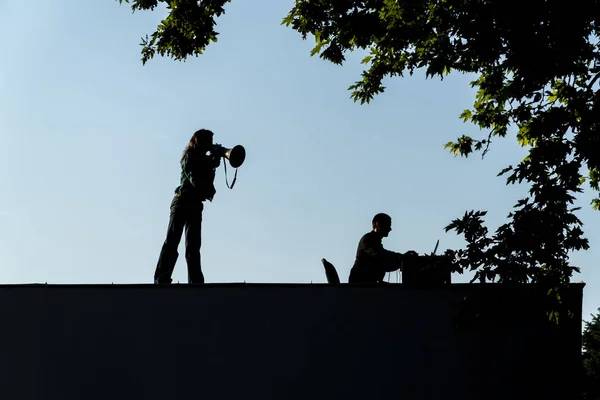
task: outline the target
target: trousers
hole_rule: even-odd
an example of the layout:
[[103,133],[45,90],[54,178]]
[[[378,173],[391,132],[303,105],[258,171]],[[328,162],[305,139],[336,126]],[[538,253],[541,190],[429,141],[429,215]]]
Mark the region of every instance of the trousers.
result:
[[200,253],[201,241],[201,236],[202,214],[204,206],[202,202],[192,196],[180,195],[176,194],[171,202],[170,211],[170,215],[166,238],[162,246],[154,275],[154,282],[157,284],[169,284],[173,281],[171,277],[179,254],[178,249],[183,232],[185,228],[185,255],[188,271],[188,283],[204,283],[204,277],[201,267],[201,257]]

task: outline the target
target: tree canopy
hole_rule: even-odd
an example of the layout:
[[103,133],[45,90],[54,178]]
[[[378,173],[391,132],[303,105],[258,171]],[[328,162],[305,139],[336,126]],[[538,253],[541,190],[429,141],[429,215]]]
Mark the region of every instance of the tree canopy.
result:
[[[589,248],[576,212],[575,201],[586,181],[595,193],[600,190],[600,99],[598,85],[600,74],[599,18],[600,0],[574,0],[568,3],[555,0],[428,0],[298,0],[281,23],[294,29],[305,39],[310,36],[316,41],[311,54],[336,64],[344,64],[346,53],[357,50],[367,51],[362,78],[349,88],[354,102],[367,103],[384,90],[383,79],[425,69],[427,77],[443,78],[454,71],[476,74],[470,85],[478,90],[472,108],[463,112],[460,118],[483,129],[484,135],[478,138],[463,136],[445,144],[454,155],[466,157],[475,152],[485,155],[493,141],[516,133],[516,140],[528,150],[528,155],[516,165],[509,165],[498,174],[506,176],[507,184],[526,182],[530,192],[516,203],[505,224],[491,234],[484,224],[485,211],[468,211],[445,228],[464,235],[467,244],[464,249],[447,251],[454,258],[456,271],[473,270],[480,281],[545,283],[554,289],[565,286],[578,268],[569,263],[569,253]],[[180,60],[199,55],[218,37],[215,19],[223,13],[227,0],[118,0],[131,4],[133,10],[152,10],[162,2],[168,7],[168,15],[153,34],[142,41],[142,62],[146,63],[157,54]],[[596,194],[591,207],[600,209],[600,198]]]

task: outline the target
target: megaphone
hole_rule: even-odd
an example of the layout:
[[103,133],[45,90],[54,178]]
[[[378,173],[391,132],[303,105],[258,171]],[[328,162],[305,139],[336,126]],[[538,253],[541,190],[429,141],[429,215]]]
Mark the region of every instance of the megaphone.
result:
[[246,153],[245,148],[241,145],[237,145],[230,149],[222,146],[218,144],[215,144],[215,154],[221,157],[228,159],[230,164],[233,168],[237,168],[242,165],[245,160]]

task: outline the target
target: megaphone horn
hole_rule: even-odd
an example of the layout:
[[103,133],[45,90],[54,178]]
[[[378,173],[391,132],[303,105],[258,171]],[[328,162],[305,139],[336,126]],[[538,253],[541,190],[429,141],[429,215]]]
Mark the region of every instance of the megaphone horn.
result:
[[228,159],[230,164],[233,168],[237,168],[242,165],[245,160],[246,154],[245,148],[241,145],[237,145],[230,149],[224,148],[224,157]]

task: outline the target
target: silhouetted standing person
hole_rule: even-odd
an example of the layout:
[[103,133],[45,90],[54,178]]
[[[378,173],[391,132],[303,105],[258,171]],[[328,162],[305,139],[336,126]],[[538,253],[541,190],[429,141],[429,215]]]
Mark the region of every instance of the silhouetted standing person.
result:
[[395,271],[401,268],[401,262],[406,258],[417,254],[413,251],[409,251],[403,254],[384,249],[382,243],[382,239],[387,236],[392,229],[391,226],[392,221],[390,216],[383,213],[376,214],[372,221],[372,231],[363,235],[359,242],[355,261],[350,273],[349,279],[349,283],[378,283],[382,282],[387,272]]
[[203,202],[207,200],[212,201],[216,191],[214,185],[215,169],[220,165],[220,157],[209,153],[213,145],[213,132],[206,129],[200,129],[194,133],[180,160],[181,166],[180,184],[175,190],[175,194],[170,207],[170,216],[166,238],[162,247],[154,275],[154,281],[158,284],[168,284],[172,282],[171,278],[178,256],[178,247],[185,227],[185,254],[188,270],[188,283],[204,283],[204,278],[201,267],[201,258],[200,254],[202,214],[204,206]]

